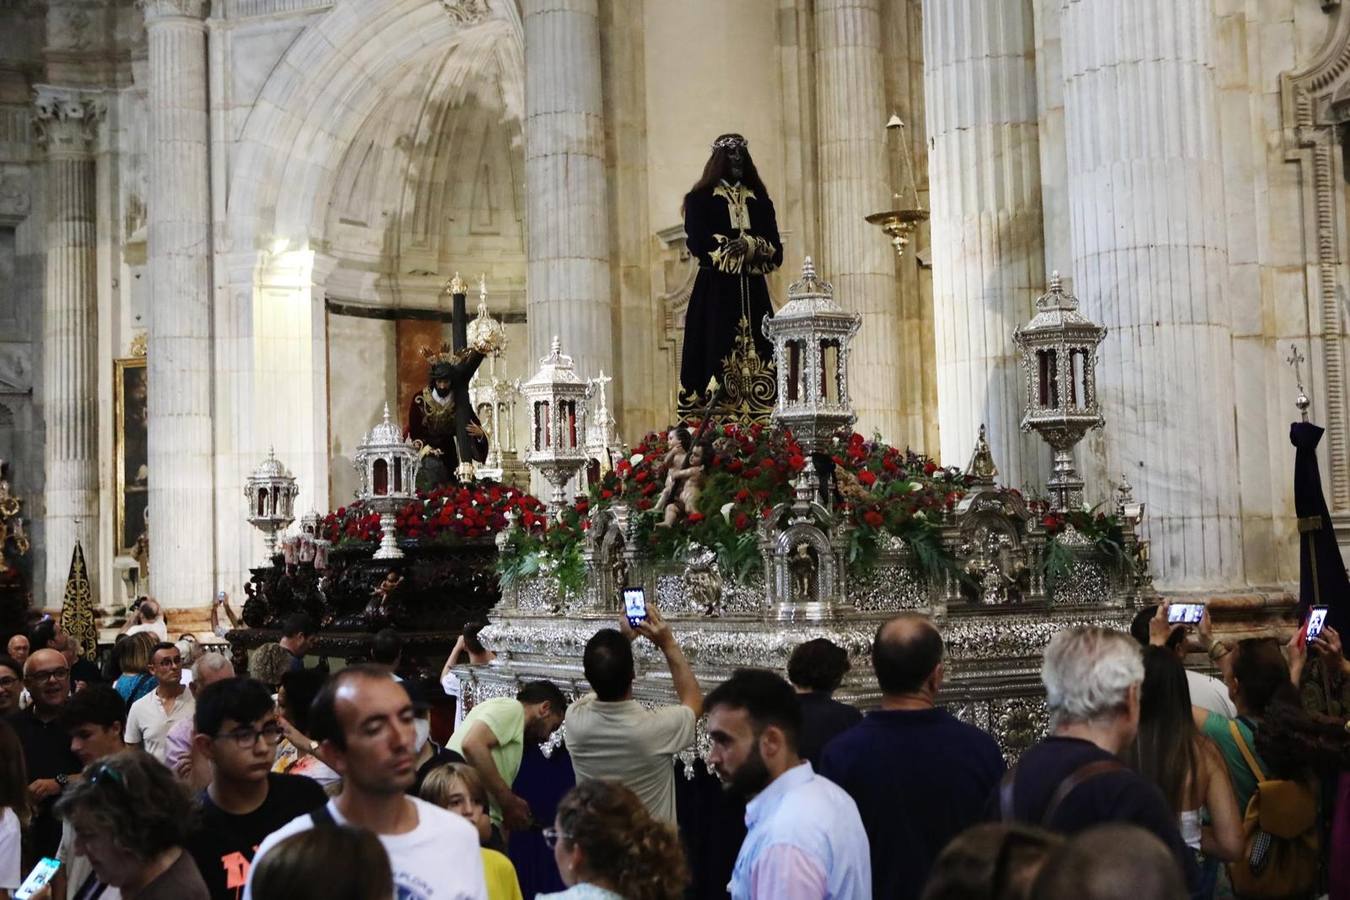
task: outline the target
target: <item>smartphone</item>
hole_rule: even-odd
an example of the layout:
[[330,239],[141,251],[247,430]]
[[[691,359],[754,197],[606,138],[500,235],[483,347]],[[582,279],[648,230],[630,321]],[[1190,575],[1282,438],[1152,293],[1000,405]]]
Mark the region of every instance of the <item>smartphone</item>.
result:
[[217,592],[216,597],[216,604],[223,604],[226,598],[226,592],[222,590]]
[[14,900],[28,900],[42,889],[47,886],[59,869],[61,864],[57,859],[43,857],[35,866],[13,895]]
[[1305,641],[1310,642],[1318,638],[1325,624],[1328,611],[1328,606],[1315,606],[1310,609],[1307,627],[1306,637]]
[[635,628],[647,620],[647,607],[645,597],[645,589],[641,587],[625,587],[622,592],[625,614],[630,626]]
[[1201,621],[1205,611],[1205,603],[1171,603],[1168,608],[1168,624],[1195,625]]

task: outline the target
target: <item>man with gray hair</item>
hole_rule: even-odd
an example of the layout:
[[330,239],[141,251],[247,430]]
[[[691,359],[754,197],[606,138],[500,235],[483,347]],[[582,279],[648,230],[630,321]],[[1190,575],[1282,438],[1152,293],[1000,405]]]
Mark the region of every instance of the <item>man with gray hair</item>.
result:
[[1157,786],[1123,764],[1118,754],[1135,739],[1140,715],[1140,691],[1145,673],[1139,646],[1125,633],[1092,626],[1073,626],[1056,634],[1045,649],[1041,674],[1050,718],[1050,736],[1024,752],[991,800],[1002,821],[1020,821],[1070,835],[1102,823],[1121,822],[1137,825],[1157,836],[1168,847],[1193,890],[1200,876],[1193,856],[1180,837],[1177,820]]
[[[209,757],[195,751],[192,738],[194,734],[193,719],[189,718],[176,724],[166,737],[166,766],[195,791],[210,783],[212,775]],[[208,685],[235,677],[235,670],[229,658],[218,652],[211,651],[201,654],[191,667],[192,679],[188,686],[194,698]]]

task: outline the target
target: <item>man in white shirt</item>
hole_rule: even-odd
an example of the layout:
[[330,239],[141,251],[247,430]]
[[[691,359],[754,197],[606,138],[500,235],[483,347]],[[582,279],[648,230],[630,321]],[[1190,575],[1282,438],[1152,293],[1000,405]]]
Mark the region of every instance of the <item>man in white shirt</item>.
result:
[[174,643],[160,642],[152,653],[150,671],[158,681],[156,689],[132,704],[127,715],[125,741],[128,746],[140,747],[162,763],[166,762],[168,746],[167,739],[169,732],[182,721],[191,721],[195,710],[195,700],[182,683],[182,653]]
[[343,792],[315,813],[300,816],[267,837],[257,849],[243,900],[251,899],[251,879],[259,860],[284,838],[328,822],[365,828],[376,834],[390,856],[396,897],[420,900],[488,900],[477,830],[464,818],[405,794],[416,776],[414,711],[406,690],[382,666],[358,665],[341,670],[329,680],[316,698],[311,711],[310,730],[319,743],[318,755],[343,777]]
[[[592,692],[569,706],[565,719],[567,744],[578,781],[597,778],[614,778],[635,792],[653,816],[673,824],[676,820],[673,755],[693,744],[696,720],[702,713],[702,691],[670,628],[653,604],[648,606],[648,619],[631,629],[626,618],[620,621],[622,630],[603,629],[591,638],[584,651],[583,668]],[[648,639],[664,654],[680,704],[648,710],[633,699],[634,659],[631,644],[638,634]]]
[[166,641],[168,636],[167,625],[158,602],[152,598],[146,597],[140,604],[124,625],[123,632],[129,636],[143,632],[152,632],[162,641]]

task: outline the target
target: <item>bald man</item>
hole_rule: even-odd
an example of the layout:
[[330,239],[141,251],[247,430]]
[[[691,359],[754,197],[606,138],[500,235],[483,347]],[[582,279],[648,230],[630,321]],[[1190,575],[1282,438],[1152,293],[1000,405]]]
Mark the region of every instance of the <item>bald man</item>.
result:
[[996,740],[976,727],[961,722],[934,704],[944,678],[942,637],[927,616],[907,612],[879,627],[872,646],[872,664],[882,693],[881,708],[830,742],[822,752],[821,773],[843,787],[856,801],[871,847],[874,898],[917,898],[939,853],[951,838],[983,818],[986,803],[1004,775],[1005,763]]
[[33,851],[40,856],[54,856],[61,838],[61,825],[52,808],[69,781],[81,771],[80,762],[71,749],[70,738],[59,717],[70,696],[70,668],[64,655],[57,650],[43,649],[31,653],[24,666],[24,681],[32,700],[30,706],[10,719],[23,748],[28,773],[30,794],[38,805],[32,824]]

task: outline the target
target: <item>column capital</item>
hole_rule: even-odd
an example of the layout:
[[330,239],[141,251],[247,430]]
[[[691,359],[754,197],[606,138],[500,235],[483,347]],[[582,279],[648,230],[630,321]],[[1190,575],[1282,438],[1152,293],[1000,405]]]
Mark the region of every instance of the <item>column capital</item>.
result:
[[87,156],[93,152],[99,121],[106,113],[106,102],[101,92],[49,85],[36,85],[33,92],[34,123],[37,136],[50,155]]
[[189,19],[203,21],[210,10],[210,0],[136,0],[136,4],[142,11],[147,27],[157,22],[174,19]]

